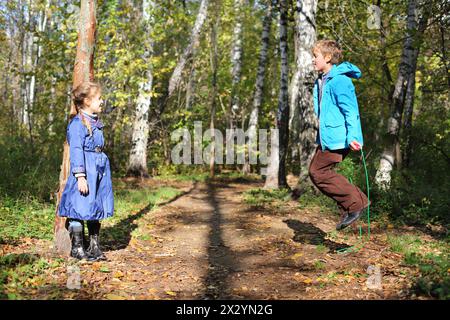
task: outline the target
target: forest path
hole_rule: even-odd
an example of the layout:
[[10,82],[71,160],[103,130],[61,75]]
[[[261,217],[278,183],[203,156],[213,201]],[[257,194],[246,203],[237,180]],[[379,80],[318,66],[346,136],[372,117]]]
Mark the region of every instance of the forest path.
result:
[[[391,250],[385,229],[373,224],[371,240],[358,252],[340,254],[335,250],[359,243],[357,228],[336,232],[335,226],[339,218],[336,213],[325,211],[319,207],[299,206],[303,203],[282,199],[261,204],[247,201],[248,191],[263,187],[262,181],[240,178],[222,178],[203,182],[184,182],[156,181],[148,182],[147,189],[173,186],[183,193],[156,207],[143,203],[141,209],[104,228],[102,245],[108,260],[91,263],[77,261],[73,259],[57,259],[49,248],[48,242],[28,240],[19,245],[5,245],[1,248],[19,257],[46,257],[50,265],[40,274],[25,281],[25,288],[20,292],[23,298],[36,299],[403,299],[413,297],[409,289],[418,270],[404,264],[402,255]],[[376,286],[376,277],[368,267],[380,269],[380,286]],[[67,288],[68,281],[76,284],[79,278],[80,288],[71,290]]]
[[[107,252],[110,263],[118,267],[119,280],[107,279],[112,288],[105,286],[102,298],[153,299],[396,299],[405,297],[409,283],[405,274],[411,272],[401,264],[401,255],[391,252],[382,234],[378,236],[376,228],[372,231],[372,239],[360,252],[340,254],[334,250],[359,242],[356,230],[350,230],[340,235],[333,231],[338,220],[336,215],[322,213],[318,210],[298,209],[298,203],[287,201],[275,208],[251,207],[244,202],[244,192],[262,186],[261,182],[241,180],[217,180],[206,182],[198,182],[185,194],[174,201],[161,207],[145,218],[152,240],[132,240],[126,249]],[[382,280],[380,288],[367,288],[368,266],[381,267]]]

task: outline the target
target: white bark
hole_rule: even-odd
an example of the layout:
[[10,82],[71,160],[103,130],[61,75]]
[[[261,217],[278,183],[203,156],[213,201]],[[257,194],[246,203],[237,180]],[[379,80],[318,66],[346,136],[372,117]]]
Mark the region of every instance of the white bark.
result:
[[308,175],[309,164],[314,154],[316,133],[318,124],[314,113],[312,92],[314,84],[315,74],[313,63],[312,49],[316,39],[316,23],[315,19],[317,7],[317,0],[296,0],[295,50],[296,60],[295,69],[290,88],[290,118],[289,127],[292,139],[292,159],[299,158],[300,162],[300,178],[298,183],[301,188],[309,182]]
[[[265,78],[269,45],[270,31],[273,17],[272,16],[272,4],[269,2],[266,13],[263,20],[263,25],[261,39],[261,46],[257,71],[256,81],[252,108],[249,119],[248,132],[249,130],[249,139],[250,143],[257,144],[257,138],[256,134],[258,126],[259,112],[263,99],[263,93]],[[251,145],[249,149],[249,158],[253,157],[256,158],[255,154],[256,152],[256,146]],[[250,173],[250,165],[246,157],[246,165],[243,172]]]
[[232,71],[231,69],[232,83],[230,103],[231,119],[230,128],[235,128],[238,120],[238,116],[241,115],[239,96],[239,92],[238,88],[241,80],[242,58],[242,14],[241,12],[244,4],[244,0],[234,0],[235,23],[233,33],[231,59]]
[[149,133],[149,116],[151,101],[151,96],[153,81],[153,72],[150,60],[152,55],[153,43],[150,33],[152,21],[152,13],[151,11],[154,7],[154,2],[150,0],[143,0],[143,22],[146,33],[146,41],[143,59],[145,63],[148,67],[145,73],[145,80],[139,84],[139,93],[136,102],[136,111],[133,125],[132,140],[132,144],[130,152],[129,161],[127,170],[128,174],[138,176],[148,177],[147,160],[147,148]]
[[277,127],[279,134],[278,148],[274,149],[271,145],[271,160],[273,156],[278,156],[278,161],[274,161],[270,163],[267,172],[267,177],[264,188],[274,188],[287,187],[285,164],[289,134],[289,104],[288,81],[289,70],[288,65],[287,23],[287,0],[280,0],[280,22],[279,26],[280,32],[280,48],[281,70],[280,88],[278,104],[277,119]]
[[199,43],[200,33],[207,16],[208,10],[209,0],[202,0],[199,11],[197,15],[195,23],[191,33],[190,39],[188,45],[185,49],[173,72],[169,81],[169,90],[168,95],[171,96],[176,88],[180,85],[182,73],[189,59],[193,54],[195,50]]
[[409,91],[408,104],[413,102],[411,95],[415,95],[412,86],[414,81],[418,52],[417,44],[415,42],[421,30],[418,27],[418,7],[424,5],[424,3],[418,4],[418,0],[409,0],[408,5],[408,12],[406,36],[403,47],[401,60],[392,98],[393,106],[391,115],[388,121],[387,134],[387,143],[381,156],[380,163],[375,178],[376,184],[383,189],[389,189],[391,182],[391,173],[393,169],[395,161],[401,161],[398,157],[400,153],[396,150],[399,146],[399,139],[403,113],[405,105],[405,100],[406,92]]

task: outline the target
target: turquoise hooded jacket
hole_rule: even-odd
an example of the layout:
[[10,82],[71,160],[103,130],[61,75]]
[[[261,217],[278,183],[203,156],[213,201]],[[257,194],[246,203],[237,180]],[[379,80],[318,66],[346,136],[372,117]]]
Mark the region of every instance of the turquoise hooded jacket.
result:
[[322,89],[322,96],[320,106],[318,98],[319,92],[319,79],[315,80],[313,95],[314,109],[319,118],[319,130],[316,142],[321,145],[322,149],[334,150],[348,148],[351,141],[357,141],[362,147],[363,143],[363,138],[359,112],[355,89],[353,84],[351,78],[359,79],[361,76],[361,72],[358,67],[348,62],[343,62],[338,65],[333,65],[329,73],[328,78]]

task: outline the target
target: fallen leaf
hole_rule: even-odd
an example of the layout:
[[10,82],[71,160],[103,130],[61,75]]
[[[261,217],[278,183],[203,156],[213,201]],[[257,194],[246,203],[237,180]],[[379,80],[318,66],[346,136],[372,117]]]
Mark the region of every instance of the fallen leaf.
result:
[[126,300],[126,298],[122,296],[114,294],[107,294],[105,298],[109,300]]

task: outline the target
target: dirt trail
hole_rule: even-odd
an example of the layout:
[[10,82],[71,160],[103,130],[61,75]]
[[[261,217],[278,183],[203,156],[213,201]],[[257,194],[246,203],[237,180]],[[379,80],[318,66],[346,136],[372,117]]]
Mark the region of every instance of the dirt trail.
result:
[[[129,242],[120,245],[106,244],[107,262],[77,264],[81,272],[82,286],[80,290],[65,290],[67,275],[55,270],[52,276],[59,284],[45,287],[32,294],[34,298],[48,298],[59,296],[63,290],[63,298],[88,299],[394,299],[411,298],[408,292],[413,270],[403,265],[401,255],[391,252],[386,241],[386,236],[374,226],[371,241],[365,245],[364,249],[356,253],[338,254],[335,250],[358,242],[357,232],[333,233],[339,216],[320,212],[320,209],[298,209],[298,203],[291,201],[285,202],[277,208],[251,207],[243,201],[244,192],[252,188],[262,187],[262,183],[253,181],[219,180],[207,182],[199,182],[185,188],[183,195],[153,211],[148,207],[125,221],[138,228],[144,239],[130,236]],[[380,266],[382,276],[381,288],[371,289],[366,286],[368,266]]]
[[[375,233],[371,241],[359,253],[339,254],[334,250],[347,247],[346,243],[326,238],[327,234],[334,230],[338,217],[311,210],[299,210],[293,201],[275,210],[252,208],[243,202],[243,192],[251,188],[262,187],[258,182],[244,182],[216,181],[197,184],[183,196],[152,213],[149,222],[151,226],[148,230],[154,240],[139,244],[131,242],[130,247],[124,250],[110,251],[108,255],[112,262],[123,263],[126,276],[122,278],[116,290],[118,296],[130,298],[161,299],[382,299],[396,299],[404,297],[409,284],[405,276],[400,256],[389,251],[386,243]],[[370,265],[382,267],[382,289],[367,289],[367,269]],[[353,244],[358,240],[356,234],[350,233],[346,242]]]

